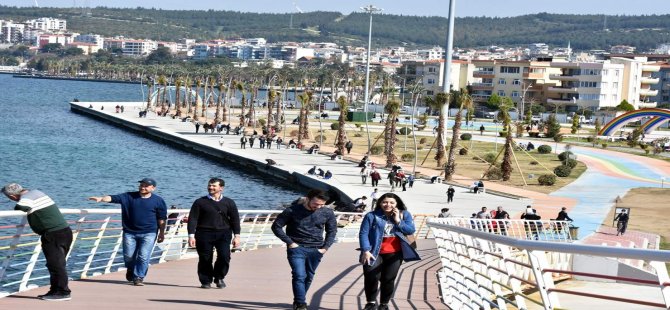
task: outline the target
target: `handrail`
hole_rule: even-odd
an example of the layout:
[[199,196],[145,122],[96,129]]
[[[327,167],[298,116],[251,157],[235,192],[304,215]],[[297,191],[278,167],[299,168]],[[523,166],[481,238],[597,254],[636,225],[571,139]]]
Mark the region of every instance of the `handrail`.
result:
[[[73,278],[84,278],[117,271],[125,268],[121,254],[122,232],[119,207],[106,209],[60,209],[73,230],[73,240],[70,252],[67,256],[69,276]],[[28,227],[25,213],[20,211],[0,211],[0,278],[0,297],[48,283],[49,274],[45,267],[39,236],[33,233]],[[261,248],[285,246],[282,241],[275,237],[270,228],[275,218],[283,210],[239,210],[242,231],[241,250],[247,251]],[[188,235],[184,221],[190,210],[184,209],[170,209],[164,242],[153,246],[150,263],[153,264],[186,258],[195,257],[194,251],[189,248],[187,243]],[[335,242],[358,242],[358,233],[363,214],[357,213],[335,212],[338,224],[338,232]],[[435,216],[418,214],[413,217],[417,228],[416,238],[432,238],[432,231],[426,224],[427,220]]]
[[[670,251],[609,247],[577,244],[570,242],[556,242],[556,240],[530,240],[497,234],[490,230],[468,225],[471,219],[429,219],[427,225],[433,230],[443,268],[438,273],[442,295],[445,303],[453,309],[470,308],[479,308],[490,309],[495,304],[497,308],[504,309],[508,306],[521,309],[527,309],[526,303],[531,302],[547,309],[557,309],[561,307],[561,294],[578,295],[595,300],[603,300],[664,308],[670,308],[670,286],[665,285],[670,279],[665,263],[670,261]],[[637,295],[627,299],[601,292],[585,292],[558,287],[559,280],[568,279],[573,276],[578,276],[604,279],[647,287],[654,284],[659,293],[656,300],[645,300]],[[575,256],[634,259],[647,262],[652,273],[646,273],[646,277],[655,276],[655,280],[636,278],[623,274],[611,275],[597,270],[586,272],[575,269]],[[530,296],[528,292],[537,292],[540,298]]]

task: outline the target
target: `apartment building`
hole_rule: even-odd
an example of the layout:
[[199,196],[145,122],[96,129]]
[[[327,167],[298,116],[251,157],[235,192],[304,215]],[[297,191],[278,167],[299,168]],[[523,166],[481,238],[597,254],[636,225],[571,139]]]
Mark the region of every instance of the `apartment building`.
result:
[[23,22],[31,28],[40,30],[45,31],[51,31],[56,32],[60,31],[63,32],[67,30],[67,20],[45,17],[34,19]]
[[626,100],[637,108],[641,108],[656,107],[657,103],[651,99],[658,95],[658,91],[650,87],[659,83],[659,78],[653,77],[653,73],[660,71],[660,66],[648,62],[646,57],[623,58],[615,57],[610,59],[611,64],[624,64],[623,77],[623,82],[621,96],[622,100]]
[[656,95],[650,97],[650,101],[656,102],[658,106],[662,106],[666,107],[670,106],[670,62],[660,62],[655,64],[655,65],[659,67],[659,70],[651,73],[651,77],[659,80],[659,83],[651,84],[650,89],[657,91]]
[[68,48],[78,48],[82,50],[84,55],[88,55],[96,53],[101,49],[101,47],[94,43],[78,42],[74,41],[76,42],[71,43],[66,46]]
[[555,81],[560,85],[548,88],[548,95],[547,104],[556,107],[564,106],[568,112],[576,111],[582,108],[594,110],[605,107],[616,107],[622,100],[622,93],[624,86],[624,64],[605,61],[603,62],[552,62],[550,67],[560,69],[560,73],[552,74],[549,76],[551,80]]
[[560,70],[552,67],[550,62],[546,61],[541,61],[521,60],[517,61],[505,60],[473,60],[472,62],[476,68],[473,74],[474,81],[471,85],[471,94],[475,102],[483,103],[487,101],[493,93],[503,97],[510,97],[515,103],[528,102],[542,103],[546,102],[546,89],[556,84],[550,80],[550,75],[560,73]]
[[158,44],[156,41],[148,40],[138,40],[122,38],[106,38],[103,43],[104,49],[122,49],[124,55],[129,56],[145,56],[158,48]]
[[[413,61],[405,61],[396,73],[405,80],[405,84],[409,85],[417,83],[421,84],[425,90],[424,95],[431,96],[443,90],[443,79],[445,67],[445,60],[415,60]],[[453,60],[450,70],[450,89],[460,89],[465,88],[473,82],[472,76],[475,69],[473,64],[467,61],[457,60]]]
[[12,21],[6,21],[0,20],[0,43],[19,43],[23,41],[23,33],[25,29],[25,24],[15,23]]
[[68,45],[74,42],[74,38],[78,35],[73,33],[66,34],[43,34],[39,35],[38,40],[38,45],[41,50],[45,45],[50,44],[60,44],[64,46]]
[[81,34],[74,37],[74,42],[89,43],[94,44],[99,49],[103,48],[104,46],[104,39],[101,35],[91,34]]

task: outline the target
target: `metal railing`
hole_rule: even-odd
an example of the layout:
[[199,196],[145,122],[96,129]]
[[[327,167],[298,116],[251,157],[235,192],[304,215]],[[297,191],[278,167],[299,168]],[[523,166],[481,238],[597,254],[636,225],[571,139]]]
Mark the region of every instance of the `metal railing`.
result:
[[[441,292],[445,303],[453,309],[528,309],[531,304],[533,308],[556,309],[561,307],[561,297],[572,296],[580,296],[589,300],[601,300],[663,308],[670,308],[670,280],[665,263],[670,261],[670,251],[622,248],[582,245],[559,239],[539,240],[528,240],[512,234],[505,235],[489,232],[486,228],[474,229],[468,225],[470,219],[432,219],[427,222],[434,234],[442,266],[438,274]],[[574,277],[605,280],[644,286],[651,286],[659,289],[655,300],[646,300],[637,295],[629,294],[624,297],[617,295],[608,295],[601,289],[588,292],[584,289],[559,286],[559,282]],[[624,258],[645,261],[655,271],[645,278],[609,274],[602,268],[591,268],[586,272],[576,268],[575,258]],[[540,221],[544,226],[553,224],[547,221]]]
[[[120,209],[60,209],[73,229],[73,240],[70,252],[67,256],[68,261],[67,265],[69,276],[74,279],[84,278],[118,271],[124,269],[122,250],[122,231],[120,215]],[[16,211],[0,211],[0,250],[0,297],[49,283],[49,275],[42,252],[39,235],[34,234],[27,224],[25,213]],[[241,226],[241,249],[245,251],[285,245],[271,232],[271,225],[281,210],[240,210]],[[170,209],[164,242],[154,245],[152,252],[150,263],[154,264],[197,256],[187,245],[188,237],[185,220],[189,210],[180,210]],[[338,227],[336,242],[357,242],[359,229],[363,214],[336,212]],[[417,238],[427,238],[433,234],[426,224],[431,215],[415,215],[416,234]]]
[[573,240],[570,232],[571,223],[567,221],[542,220],[532,221],[520,220],[516,219],[512,220],[481,219],[471,218],[440,218],[440,222],[446,224],[459,227],[470,228],[479,231],[492,233],[506,236],[517,239],[540,240],[558,242],[568,242]]

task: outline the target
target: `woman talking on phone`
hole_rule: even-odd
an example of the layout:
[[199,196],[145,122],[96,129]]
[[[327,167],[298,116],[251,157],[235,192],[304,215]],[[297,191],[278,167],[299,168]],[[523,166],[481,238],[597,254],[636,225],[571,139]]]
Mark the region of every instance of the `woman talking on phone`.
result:
[[[364,310],[388,310],[388,304],[393,294],[395,281],[402,261],[420,260],[419,256],[415,249],[414,237],[415,227],[412,217],[402,200],[396,195],[392,193],[386,193],[378,199],[373,211],[366,214],[362,222],[359,234],[359,240],[361,253],[360,262],[363,266],[366,303]],[[377,294],[381,290],[379,304],[376,303]]]

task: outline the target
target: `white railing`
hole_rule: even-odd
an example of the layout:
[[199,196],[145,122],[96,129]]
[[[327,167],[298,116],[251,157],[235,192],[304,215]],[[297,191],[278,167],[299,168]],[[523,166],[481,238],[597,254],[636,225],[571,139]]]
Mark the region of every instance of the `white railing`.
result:
[[[427,222],[434,234],[442,266],[438,274],[441,292],[445,303],[453,309],[528,309],[531,303],[533,308],[556,309],[561,307],[561,296],[580,296],[591,301],[596,300],[609,301],[663,308],[670,308],[670,281],[665,263],[670,261],[670,251],[664,251],[583,245],[570,242],[555,242],[558,240],[529,240],[489,232],[485,229],[474,229],[466,225],[470,219],[432,219]],[[593,268],[583,271],[576,267],[575,260],[594,257],[610,258],[624,258],[644,261],[652,267],[654,272],[647,278],[637,278],[608,273],[607,268]],[[653,302],[631,293],[624,296],[603,294],[603,289],[592,291],[557,285],[559,281],[574,278],[617,282],[657,288],[657,297]]]
[[517,220],[510,220],[482,219],[470,218],[441,218],[439,222],[459,227],[469,228],[480,231],[502,235],[517,239],[540,240],[558,242],[568,242],[572,240],[570,232],[571,223],[567,221],[541,220],[533,221]]
[[[69,277],[76,279],[84,278],[117,271],[124,269],[122,250],[122,230],[120,216],[120,209],[60,209],[73,228],[73,243],[67,257]],[[49,274],[46,268],[39,238],[28,226],[25,213],[16,211],[0,211],[0,238],[0,297],[16,292],[33,288],[48,283]],[[285,245],[271,232],[271,225],[281,210],[240,210],[242,250],[252,250]],[[171,210],[164,242],[154,246],[150,263],[153,264],[195,256],[187,245],[187,234],[185,218],[190,210]],[[357,242],[362,214],[336,212],[338,227],[336,242]],[[417,228],[417,238],[427,238],[432,235],[426,223],[430,215],[415,215],[415,224]]]

